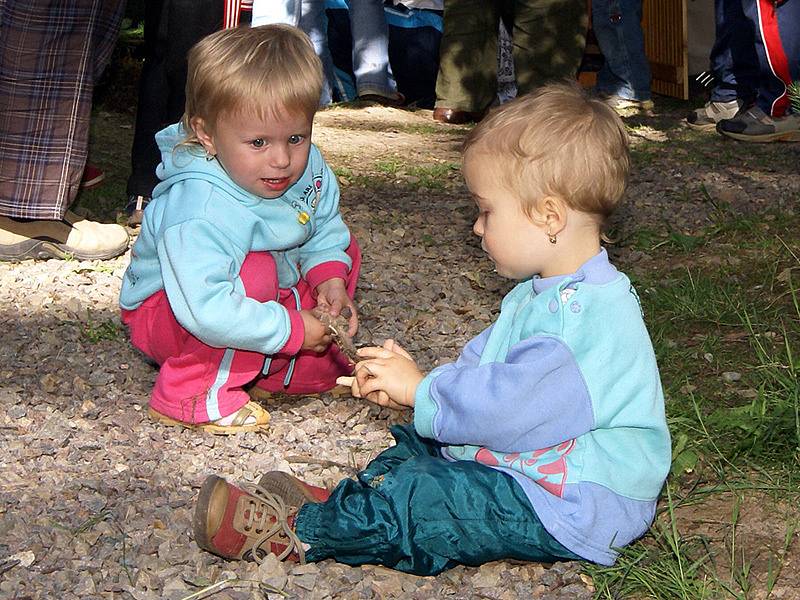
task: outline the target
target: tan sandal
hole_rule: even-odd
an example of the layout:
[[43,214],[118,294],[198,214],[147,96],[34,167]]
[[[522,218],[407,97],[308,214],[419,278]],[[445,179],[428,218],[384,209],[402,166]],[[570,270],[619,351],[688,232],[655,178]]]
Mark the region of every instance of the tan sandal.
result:
[[[217,435],[229,435],[247,432],[258,432],[267,431],[271,415],[257,403],[250,401],[238,410],[235,417],[230,425],[220,425],[215,422],[197,423],[189,423],[177,420],[156,411],[148,407],[148,415],[153,421],[166,426],[178,426],[193,430],[206,432]],[[245,424],[249,417],[255,418],[256,423]]]

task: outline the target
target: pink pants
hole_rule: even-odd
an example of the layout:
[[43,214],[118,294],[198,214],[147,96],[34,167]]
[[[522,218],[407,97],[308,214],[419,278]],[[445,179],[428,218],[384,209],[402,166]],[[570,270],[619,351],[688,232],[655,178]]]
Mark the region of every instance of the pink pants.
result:
[[[156,411],[182,422],[197,423],[212,421],[236,412],[250,400],[243,386],[255,381],[255,385],[269,391],[299,394],[323,391],[334,387],[337,376],[349,374],[348,361],[334,344],[322,354],[303,351],[293,356],[274,354],[267,375],[261,374],[267,356],[257,352],[228,348],[212,347],[201,342],[178,323],[170,306],[165,292],[161,290],[150,297],[136,310],[122,310],[122,320],[129,327],[132,344],[161,365],[151,396],[150,407]],[[276,299],[287,308],[297,309],[296,301],[291,289],[279,289],[275,262],[270,253],[265,251],[248,253],[239,273],[247,296],[262,302]],[[353,264],[346,283],[347,293],[353,298],[361,262],[360,250],[354,238],[347,252]],[[295,287],[299,295],[302,310],[316,307],[314,291],[302,278]],[[289,385],[283,385],[293,357],[295,361]]]

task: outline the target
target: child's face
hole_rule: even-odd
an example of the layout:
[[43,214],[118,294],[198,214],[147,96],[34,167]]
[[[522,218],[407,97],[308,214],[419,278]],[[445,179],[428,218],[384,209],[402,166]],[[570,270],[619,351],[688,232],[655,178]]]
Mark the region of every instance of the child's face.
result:
[[514,280],[522,280],[537,274],[545,275],[548,257],[552,254],[544,226],[537,225],[523,212],[519,200],[498,183],[498,178],[489,165],[494,159],[484,154],[477,154],[466,158],[463,170],[467,185],[478,207],[479,213],[473,227],[473,232],[481,238],[481,246],[495,264],[498,274]]
[[312,118],[302,113],[291,113],[281,110],[263,117],[247,112],[234,114],[224,113],[219,117],[212,133],[205,129],[202,120],[193,124],[200,140],[208,152],[215,155],[233,181],[241,187],[257,196],[270,199],[279,197],[302,176],[307,164],[311,142]]

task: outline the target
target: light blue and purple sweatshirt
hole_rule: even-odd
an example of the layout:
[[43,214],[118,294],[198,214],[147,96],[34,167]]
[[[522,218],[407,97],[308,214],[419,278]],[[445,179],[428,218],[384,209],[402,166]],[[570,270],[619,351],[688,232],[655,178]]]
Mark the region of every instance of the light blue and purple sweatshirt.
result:
[[521,485],[546,530],[566,548],[590,561],[611,566],[617,558],[617,550],[646,533],[655,515],[656,501],[671,466],[670,438],[666,423],[663,394],[655,358],[638,299],[629,279],[611,264],[604,249],[572,275],[525,280],[505,295],[497,321],[468,343],[457,361],[434,369],[416,389],[414,424],[419,435],[443,442],[442,455],[451,460],[473,460],[507,473]]
[[163,157],[156,174],[163,181],[154,188],[153,199],[146,208],[140,234],[132,250],[131,262],[123,279],[120,298],[121,308],[135,310],[150,296],[163,289],[178,322],[188,331],[208,345],[249,350],[268,355],[277,353],[296,354],[305,336],[300,312],[286,308],[276,301],[260,302],[246,296],[239,272],[248,252],[270,251],[276,263],[280,288],[288,289],[296,284],[301,276],[313,287],[334,276],[345,279],[353,263],[346,253],[351,237],[338,209],[339,191],[335,176],[315,146],[311,146],[307,166],[301,178],[278,198],[266,199],[250,193],[233,182],[217,160],[208,161],[195,149],[177,144],[186,138],[182,126],[176,123],[155,135]]

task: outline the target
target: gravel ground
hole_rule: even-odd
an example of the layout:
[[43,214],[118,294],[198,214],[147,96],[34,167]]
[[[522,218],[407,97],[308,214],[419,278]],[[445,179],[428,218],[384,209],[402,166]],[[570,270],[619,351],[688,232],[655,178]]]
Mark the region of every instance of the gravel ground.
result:
[[[157,426],[148,420],[145,407],[157,370],[130,346],[118,317],[117,294],[128,256],[105,262],[50,261],[0,265],[0,554],[17,560],[0,578],[1,598],[183,598],[221,579],[236,578],[213,598],[366,598],[591,598],[593,589],[575,562],[552,565],[495,563],[478,568],[460,567],[434,578],[415,577],[372,566],[352,568],[329,561],[301,566],[267,561],[261,565],[225,561],[199,550],[191,538],[191,516],[198,487],[208,473],[221,473],[236,481],[253,482],[262,471],[288,470],[317,485],[331,485],[365,463],[389,443],[388,425],[409,417],[367,405],[338,390],[315,397],[273,399],[268,406],[273,418],[269,433],[219,437]],[[495,276],[470,231],[474,211],[455,170],[431,188],[419,187],[419,176],[407,167],[371,186],[343,181],[343,213],[364,250],[365,264],[358,300],[363,317],[359,345],[395,336],[428,368],[456,357],[461,346],[490,322],[509,283]],[[768,206],[795,211],[798,193],[796,144],[763,151],[783,157],[773,169],[761,168],[752,154],[713,163],[720,153],[703,145],[697,151],[708,155],[714,167],[699,167],[678,141],[656,161],[643,161],[633,178],[627,204],[615,222],[623,238],[643,227],[689,232],[705,227],[723,202],[733,212],[759,211]],[[407,113],[391,109],[328,110],[320,115],[316,139],[334,166],[353,170],[383,156],[400,157],[408,166],[455,162],[462,129],[431,126],[430,112]],[[673,122],[673,128],[638,125],[634,131],[634,143],[646,148],[666,146],[682,131]],[[624,269],[656,268],[657,257],[625,248],[613,251]],[[433,130],[414,134],[415,125]],[[370,177],[369,166],[357,172]],[[735,147],[712,140],[720,148]]]

